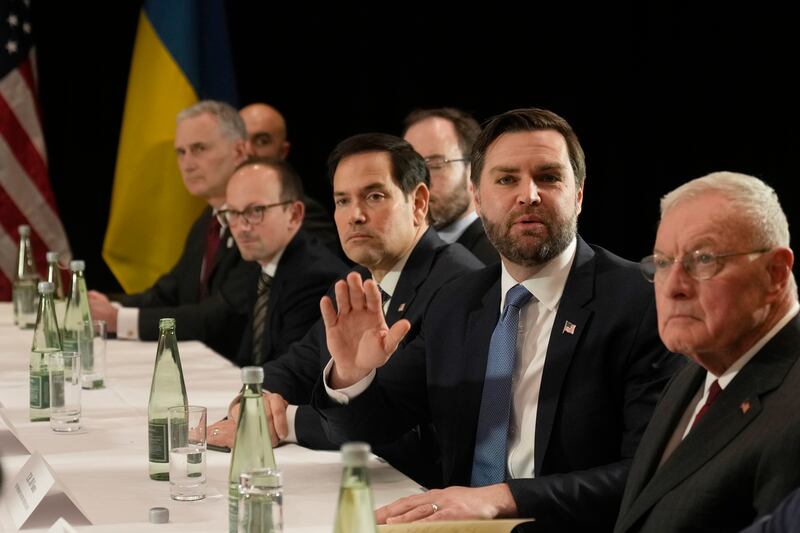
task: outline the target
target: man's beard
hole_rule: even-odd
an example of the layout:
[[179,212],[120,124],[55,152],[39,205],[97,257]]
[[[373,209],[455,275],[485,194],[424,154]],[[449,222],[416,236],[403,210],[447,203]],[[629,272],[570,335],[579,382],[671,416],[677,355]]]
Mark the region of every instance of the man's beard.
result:
[[[520,210],[515,210],[510,213],[505,221],[496,223],[488,220],[482,213],[481,218],[488,238],[501,255],[512,262],[526,267],[542,265],[559,255],[564,250],[576,236],[578,212],[577,208],[565,219],[553,220],[552,215],[539,208],[525,208]],[[515,220],[524,215],[536,215],[544,226],[533,229],[523,230],[519,236],[512,236],[510,232]],[[537,237],[536,242],[531,245],[520,243],[522,237]]]
[[470,206],[471,199],[471,195],[468,189],[468,176],[466,171],[463,176],[463,188],[460,186],[455,189],[448,195],[439,199],[435,202],[431,202],[430,206],[434,229],[439,230],[445,228],[463,216]]

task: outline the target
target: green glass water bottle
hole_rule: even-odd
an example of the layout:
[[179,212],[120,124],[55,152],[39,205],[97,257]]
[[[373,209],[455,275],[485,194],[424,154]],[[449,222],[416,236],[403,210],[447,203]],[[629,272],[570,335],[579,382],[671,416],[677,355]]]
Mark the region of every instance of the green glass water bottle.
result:
[[262,384],[264,376],[263,367],[250,366],[241,368],[243,387],[240,404],[240,412],[232,454],[229,475],[229,533],[236,533],[238,529],[239,479],[241,474],[259,469],[276,467],[271,441],[268,418],[265,411],[262,393]]
[[148,405],[148,427],[149,473],[151,479],[162,481],[169,481],[169,465],[167,412],[169,407],[184,405],[188,405],[188,401],[178,349],[175,331],[175,318],[162,318],[159,323],[160,332]]
[[55,313],[53,299],[53,285],[48,282],[39,282],[38,289],[40,296],[37,316],[35,324],[29,364],[30,388],[30,421],[44,421],[49,420],[49,383],[48,360],[49,354],[62,350],[60,335]]
[[370,452],[370,445],[361,441],[342,444],[341,450],[343,470],[336,516],[334,526],[334,533],[377,533],[377,528],[375,520],[373,500],[367,465]]
[[73,351],[80,354],[81,362],[81,380],[82,388],[87,389],[103,388],[103,377],[96,371],[93,350],[93,327],[84,272],[86,264],[81,260],[73,260],[69,265],[72,272],[72,283],[62,325],[62,338],[64,349],[68,351]]

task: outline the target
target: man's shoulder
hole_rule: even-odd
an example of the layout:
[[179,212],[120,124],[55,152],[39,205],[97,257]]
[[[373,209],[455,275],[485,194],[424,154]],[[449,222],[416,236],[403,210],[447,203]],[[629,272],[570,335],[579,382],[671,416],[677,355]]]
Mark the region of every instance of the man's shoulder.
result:
[[477,270],[484,268],[484,264],[463,246],[457,243],[442,245],[434,249],[434,261],[432,267],[432,271],[448,271],[460,274]]

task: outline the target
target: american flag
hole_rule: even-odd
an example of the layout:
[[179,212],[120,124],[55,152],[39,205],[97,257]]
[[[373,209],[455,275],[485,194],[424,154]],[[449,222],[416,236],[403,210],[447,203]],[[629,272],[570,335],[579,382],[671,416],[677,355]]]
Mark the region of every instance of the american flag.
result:
[[61,252],[63,261],[69,257],[68,240],[59,218],[54,196],[49,181],[45,148],[36,96],[35,61],[33,31],[31,23],[30,0],[0,0],[0,300],[9,300],[16,267],[16,252],[18,241],[18,225],[27,223],[32,229],[32,244],[41,276],[46,273],[45,253],[49,250]]

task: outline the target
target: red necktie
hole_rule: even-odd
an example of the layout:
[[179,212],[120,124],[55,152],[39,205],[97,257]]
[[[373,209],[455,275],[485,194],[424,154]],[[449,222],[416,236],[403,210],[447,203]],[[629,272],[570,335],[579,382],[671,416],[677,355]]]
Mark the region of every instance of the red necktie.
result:
[[697,413],[691,427],[690,432],[699,421],[706,413],[714,402],[721,391],[722,390],[717,379],[712,384],[709,389],[708,396],[705,403]]
[[205,298],[209,292],[209,279],[214,266],[214,261],[219,250],[221,238],[220,237],[221,224],[216,216],[212,215],[209,221],[207,232],[206,244],[201,273],[200,295],[201,299]]

